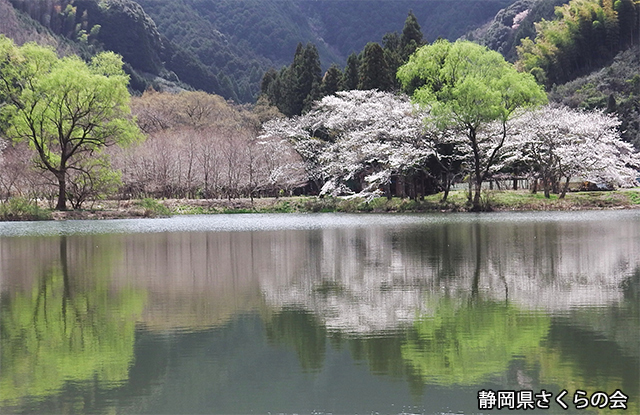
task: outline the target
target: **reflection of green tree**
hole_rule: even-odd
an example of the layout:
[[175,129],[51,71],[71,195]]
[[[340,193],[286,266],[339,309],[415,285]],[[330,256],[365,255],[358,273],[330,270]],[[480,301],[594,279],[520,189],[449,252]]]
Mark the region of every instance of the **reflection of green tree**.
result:
[[324,362],[326,347],[326,339],[327,333],[325,327],[319,323],[314,315],[308,312],[297,309],[285,309],[280,312],[274,314],[268,320],[265,325],[268,340],[273,343],[278,343],[290,346],[296,351],[303,369],[313,371],[321,369]]
[[[586,364],[574,355],[569,350],[553,346],[547,346],[540,349],[526,357],[526,362],[530,369],[537,371],[541,385],[555,385],[557,391],[564,389],[568,391],[564,402],[570,404],[576,390],[582,390],[587,392],[589,396],[596,391],[600,391],[610,394],[619,389],[629,397],[627,404],[627,411],[621,411],[627,413],[639,414],[638,397],[638,384],[637,373],[635,378],[627,378],[621,377],[619,368],[612,367],[606,362],[600,362],[591,355],[592,364]],[[590,406],[588,413],[600,413],[609,414],[617,412],[609,409],[594,408]],[[599,339],[590,339],[595,345]]]
[[491,376],[503,373],[512,359],[529,351],[537,349],[549,330],[550,322],[549,318],[541,314],[533,313],[524,313],[508,303],[478,300],[474,302],[457,303],[449,298],[443,298],[437,301],[432,315],[419,318],[414,324],[415,334],[409,336],[402,348],[402,356],[425,381],[445,385],[457,384],[466,385],[478,384]]
[[91,281],[70,278],[67,265],[66,250],[66,239],[61,241],[61,265],[52,267],[29,292],[12,293],[3,298],[2,313],[0,317],[1,368],[0,377],[1,400],[4,405],[17,405],[23,397],[41,398],[56,392],[67,382],[96,381],[103,387],[116,387],[127,379],[129,367],[133,360],[135,328],[135,321],[141,314],[145,301],[145,293],[131,289],[110,290],[106,278],[100,277],[101,272],[95,272]]
[[391,335],[372,337],[358,337],[348,339],[348,345],[354,359],[367,362],[372,373],[400,378],[405,375],[404,369],[406,365],[399,352],[404,339],[395,333]]

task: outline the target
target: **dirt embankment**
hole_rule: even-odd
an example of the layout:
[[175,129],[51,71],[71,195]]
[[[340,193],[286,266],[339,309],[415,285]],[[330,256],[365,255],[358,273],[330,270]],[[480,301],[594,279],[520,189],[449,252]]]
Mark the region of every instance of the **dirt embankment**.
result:
[[[442,203],[438,195],[429,196],[423,200],[417,200],[395,198],[391,199],[381,198],[368,201],[356,198],[327,198],[307,197],[244,199],[216,199],[212,200],[196,199],[177,199],[161,200],[147,199],[135,201],[104,201],[82,210],[50,213],[53,220],[86,219],[103,219],[157,217],[188,214],[321,212],[356,212],[369,213],[402,212],[456,212],[467,211],[469,207],[464,192],[452,193],[447,203]],[[549,199],[526,192],[495,192],[486,197],[486,211],[523,211],[554,210],[563,211],[597,209],[627,209],[640,208],[640,189],[609,192],[579,192],[568,194],[566,198],[560,199],[555,195]]]

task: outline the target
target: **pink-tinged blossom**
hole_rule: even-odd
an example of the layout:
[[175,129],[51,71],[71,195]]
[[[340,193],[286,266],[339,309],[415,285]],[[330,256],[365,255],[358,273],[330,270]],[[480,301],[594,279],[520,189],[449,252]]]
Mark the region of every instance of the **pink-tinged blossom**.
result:
[[506,163],[518,162],[526,165],[532,174],[547,183],[565,178],[566,182],[574,178],[623,187],[634,186],[640,164],[640,157],[629,143],[622,141],[619,130],[620,122],[615,116],[606,114],[602,111],[589,111],[575,110],[564,106],[550,105],[537,110],[525,113],[512,122],[512,137],[508,149],[510,156]]
[[355,90],[339,92],[334,96],[327,96],[317,103],[313,110],[300,117],[273,120],[265,124],[263,137],[280,137],[290,140],[305,162],[305,167],[310,180],[315,181],[323,194],[334,195],[347,195],[355,193],[347,184],[353,182],[359,183],[362,188],[361,196],[368,196],[380,194],[379,188],[389,184],[392,175],[399,174],[422,165],[434,152],[431,142],[425,139],[423,116],[406,96],[371,90],[365,91]]

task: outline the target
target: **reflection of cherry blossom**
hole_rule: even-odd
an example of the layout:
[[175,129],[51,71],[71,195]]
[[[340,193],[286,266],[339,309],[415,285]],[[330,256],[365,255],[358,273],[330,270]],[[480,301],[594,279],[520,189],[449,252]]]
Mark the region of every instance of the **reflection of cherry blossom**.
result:
[[[267,304],[275,309],[298,308],[314,313],[329,331],[350,335],[379,334],[399,329],[414,323],[416,316],[432,316],[437,311],[433,306],[442,298],[453,300],[462,308],[474,294],[484,301],[496,303],[508,302],[518,309],[534,313],[565,314],[580,307],[607,307],[624,301],[624,282],[637,273],[639,268],[640,245],[632,243],[640,236],[640,228],[635,225],[638,215],[633,212],[624,212],[613,221],[600,212],[584,212],[579,214],[552,214],[553,221],[541,214],[520,214],[498,221],[493,220],[463,223],[448,219],[424,228],[416,225],[410,229],[389,230],[381,227],[325,229],[306,240],[288,240],[272,250],[283,255],[272,259],[274,265],[263,268],[260,274],[260,290]],[[284,259],[295,260],[295,266],[283,267]],[[619,226],[628,221],[632,226]]]

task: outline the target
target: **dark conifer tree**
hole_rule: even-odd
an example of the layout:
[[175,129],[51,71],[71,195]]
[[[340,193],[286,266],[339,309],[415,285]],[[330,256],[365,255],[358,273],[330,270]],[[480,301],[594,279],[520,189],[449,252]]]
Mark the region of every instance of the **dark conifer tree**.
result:
[[354,90],[358,88],[359,78],[359,71],[360,61],[358,56],[354,52],[348,56],[346,65],[341,81],[340,90]]
[[389,91],[393,87],[388,65],[384,57],[384,52],[382,48],[378,43],[370,42],[365,47],[363,51],[359,71],[360,76],[359,78],[358,89],[366,90],[373,89],[377,89],[381,91]]
[[287,115],[300,115],[308,105],[304,103],[320,96],[321,70],[320,58],[317,49],[313,44],[309,43],[305,48],[300,44],[298,45],[291,69],[292,82],[293,88],[290,103],[290,113],[284,112]]
[[343,75],[341,71],[337,65],[333,64],[327,71],[324,75],[322,79],[321,90],[323,96],[333,95],[340,90],[340,82]]
[[400,85],[395,75],[400,66],[405,63],[400,45],[400,35],[396,32],[384,34],[383,41],[384,58],[389,68],[390,79],[392,83],[392,89],[394,90],[399,89]]
[[292,67],[283,67],[278,74],[274,88],[275,101],[273,103],[282,113],[288,116],[292,114],[292,109],[291,105],[293,93],[293,82]]
[[302,108],[301,113],[308,112],[312,107],[314,102],[319,100],[323,97],[322,90],[322,86],[321,81],[314,79],[310,91],[304,99]]
[[403,60],[407,60],[410,55],[414,53],[417,48],[425,44],[420,26],[415,15],[412,11],[409,11],[407,18],[405,22],[400,40],[400,47]]
[[268,69],[262,78],[260,86],[261,94],[267,98],[272,105],[274,105],[277,103],[276,96],[277,91],[275,91],[276,83],[277,78],[278,80],[278,72],[273,68]]

